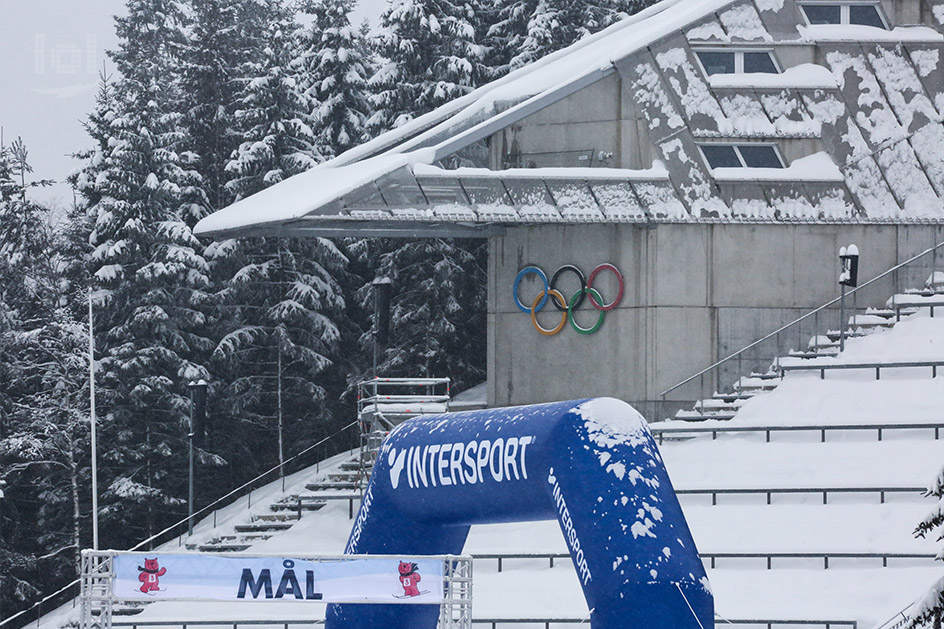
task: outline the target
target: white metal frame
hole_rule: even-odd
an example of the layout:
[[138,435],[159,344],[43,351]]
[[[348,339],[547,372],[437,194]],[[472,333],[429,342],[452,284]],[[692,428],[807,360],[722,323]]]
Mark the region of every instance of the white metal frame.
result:
[[[426,414],[422,406],[426,404],[441,404],[444,408],[444,412],[448,412],[451,395],[451,382],[449,378],[375,378],[357,383],[357,410],[361,433],[361,447],[360,462],[361,468],[360,481],[365,483],[368,478],[374,462],[374,458],[387,434],[400,423],[411,417]],[[383,409],[387,405],[400,405],[416,404],[416,410],[395,412]],[[403,393],[403,391],[414,391],[418,388],[424,389],[424,394]]]
[[[141,556],[153,556],[155,552],[107,551],[83,550],[82,555],[82,565],[80,601],[80,629],[112,629],[112,617],[115,603],[123,601],[114,595],[114,558],[119,555]],[[413,557],[441,561],[443,566],[444,595],[437,629],[472,629],[472,560],[471,556],[441,555],[421,556],[415,555]],[[403,559],[403,555],[299,555],[298,558],[314,561],[335,561],[354,558],[373,559]],[[253,557],[285,557],[284,553],[259,553]],[[187,553],[196,555],[219,556],[205,553]],[[201,600],[197,599],[173,599],[178,600]]]
[[80,578],[80,629],[112,629],[112,614],[115,601],[113,586],[114,577],[113,560],[116,553],[112,551],[84,550],[82,554],[82,568]]

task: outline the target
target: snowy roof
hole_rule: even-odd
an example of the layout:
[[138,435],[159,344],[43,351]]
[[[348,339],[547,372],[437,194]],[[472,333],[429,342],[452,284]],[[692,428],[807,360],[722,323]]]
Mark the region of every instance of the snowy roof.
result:
[[[811,220],[815,221],[943,221],[944,164],[944,69],[937,67],[944,42],[939,25],[895,26],[889,30],[849,25],[805,26],[794,0],[665,0],[643,11],[310,170],[205,218],[195,228],[198,235],[279,234],[463,235],[481,237],[501,225],[548,222]],[[513,168],[491,162],[486,168],[445,169],[443,159],[531,118],[611,76],[647,127],[640,138],[654,159],[640,168]],[[784,58],[802,58],[777,74],[704,74],[697,56],[697,50],[777,50],[779,46],[791,48]],[[710,168],[698,150],[701,143],[777,142],[786,168]],[[619,167],[629,163],[623,154],[615,156]]]

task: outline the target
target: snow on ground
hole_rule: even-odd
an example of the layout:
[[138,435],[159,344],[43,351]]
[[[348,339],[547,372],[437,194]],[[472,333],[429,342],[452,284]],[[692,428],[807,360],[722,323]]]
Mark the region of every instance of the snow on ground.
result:
[[663,455],[675,489],[720,488],[829,487],[884,487],[907,486],[924,487],[935,474],[944,458],[944,442],[931,440],[888,440],[868,442],[820,442],[817,435],[804,442],[781,442],[763,443],[763,436],[736,437],[722,440],[698,439],[685,443],[662,446]]
[[[881,442],[876,431],[831,431],[823,443],[819,431],[780,433],[736,433],[666,441],[660,449],[676,489],[722,488],[927,486],[944,458],[944,440],[935,440],[933,430],[885,430]],[[934,554],[937,542],[912,539],[913,528],[932,503],[917,492],[905,495],[889,494],[882,505],[877,492],[832,495],[824,506],[821,494],[775,495],[769,505],[764,495],[720,496],[713,507],[709,496],[681,496],[683,508],[701,553],[787,553]],[[766,557],[716,558],[716,567],[708,572],[716,599],[718,620],[769,619],[856,620],[865,628],[890,618],[941,576],[940,566],[929,559],[890,558],[885,568],[880,557],[831,558],[825,570],[823,558],[772,558],[772,569],[766,569]],[[860,424],[879,425],[944,421],[944,377],[936,379],[918,369],[875,381],[873,373],[841,370],[820,381],[818,374],[789,373],[777,390],[749,399],[732,422],[701,422],[698,426],[764,426]],[[501,573],[495,558],[475,560],[474,618],[586,618],[588,611],[571,561],[559,558],[552,569],[546,557],[504,560]],[[919,315],[906,318],[893,330],[850,340],[846,352],[833,363],[944,359],[944,319]],[[298,521],[292,528],[254,545],[246,554],[341,554],[352,523],[346,501],[336,501]],[[324,605],[284,603],[257,604],[156,603],[132,618],[116,618],[116,622],[213,620],[317,620],[324,617]],[[553,521],[473,526],[464,552],[471,554],[560,554],[567,548],[557,522]],[[211,540],[256,514],[269,513],[269,504],[283,495],[280,481],[252,493],[252,507],[246,497],[217,513],[217,528],[210,517],[199,523],[193,540],[174,540],[161,550],[174,551],[186,542]],[[323,476],[352,455],[335,456],[315,473],[306,470],[286,479],[285,494],[303,493],[304,484]]]

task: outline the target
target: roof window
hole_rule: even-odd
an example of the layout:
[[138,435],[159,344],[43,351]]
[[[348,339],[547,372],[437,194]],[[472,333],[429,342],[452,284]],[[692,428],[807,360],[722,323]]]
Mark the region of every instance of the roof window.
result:
[[784,164],[779,153],[774,145],[753,143],[736,145],[728,144],[704,144],[699,147],[710,168],[775,168],[780,169],[784,168]]
[[849,2],[799,4],[809,25],[856,25],[869,26],[887,30],[889,28],[878,3]]
[[707,75],[724,74],[779,73],[780,71],[770,51],[743,51],[721,50],[703,50],[695,52]]

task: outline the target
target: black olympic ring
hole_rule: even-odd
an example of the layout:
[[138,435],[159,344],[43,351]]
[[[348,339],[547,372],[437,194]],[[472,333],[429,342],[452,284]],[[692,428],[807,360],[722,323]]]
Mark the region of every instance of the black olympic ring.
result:
[[[585,334],[595,332],[602,323],[605,312],[613,309],[621,302],[624,292],[624,279],[619,270],[612,264],[604,263],[594,268],[588,279],[578,267],[569,264],[560,266],[548,282],[547,276],[541,268],[533,265],[524,267],[516,276],[513,286],[513,297],[517,307],[522,311],[530,314],[535,328],[543,334],[548,336],[556,334],[564,327],[568,318],[577,331]],[[543,290],[535,298],[530,308],[523,304],[518,295],[518,290],[521,280],[528,274],[536,274],[542,280]],[[593,282],[600,273],[608,270],[615,274],[619,285],[618,294],[612,302],[606,303],[600,292],[592,287]],[[564,313],[561,323],[551,330],[542,328],[536,318],[536,313],[542,309],[551,295],[555,296],[551,301],[555,309]],[[588,295],[592,307],[601,313],[596,325],[588,329],[581,328],[575,321],[573,311],[580,307]],[[555,287],[560,276],[567,272],[574,273],[582,285],[569,301]]]
[[[581,291],[575,305],[568,306],[572,309],[577,309],[582,305],[587,293],[587,281],[586,277],[580,269],[573,265],[568,264],[560,267],[553,275],[549,283],[549,288],[556,289],[556,282],[561,275],[566,272],[571,272],[575,274],[580,281]],[[562,307],[557,301],[552,299],[551,303],[557,310],[563,312],[569,310],[566,304]]]

